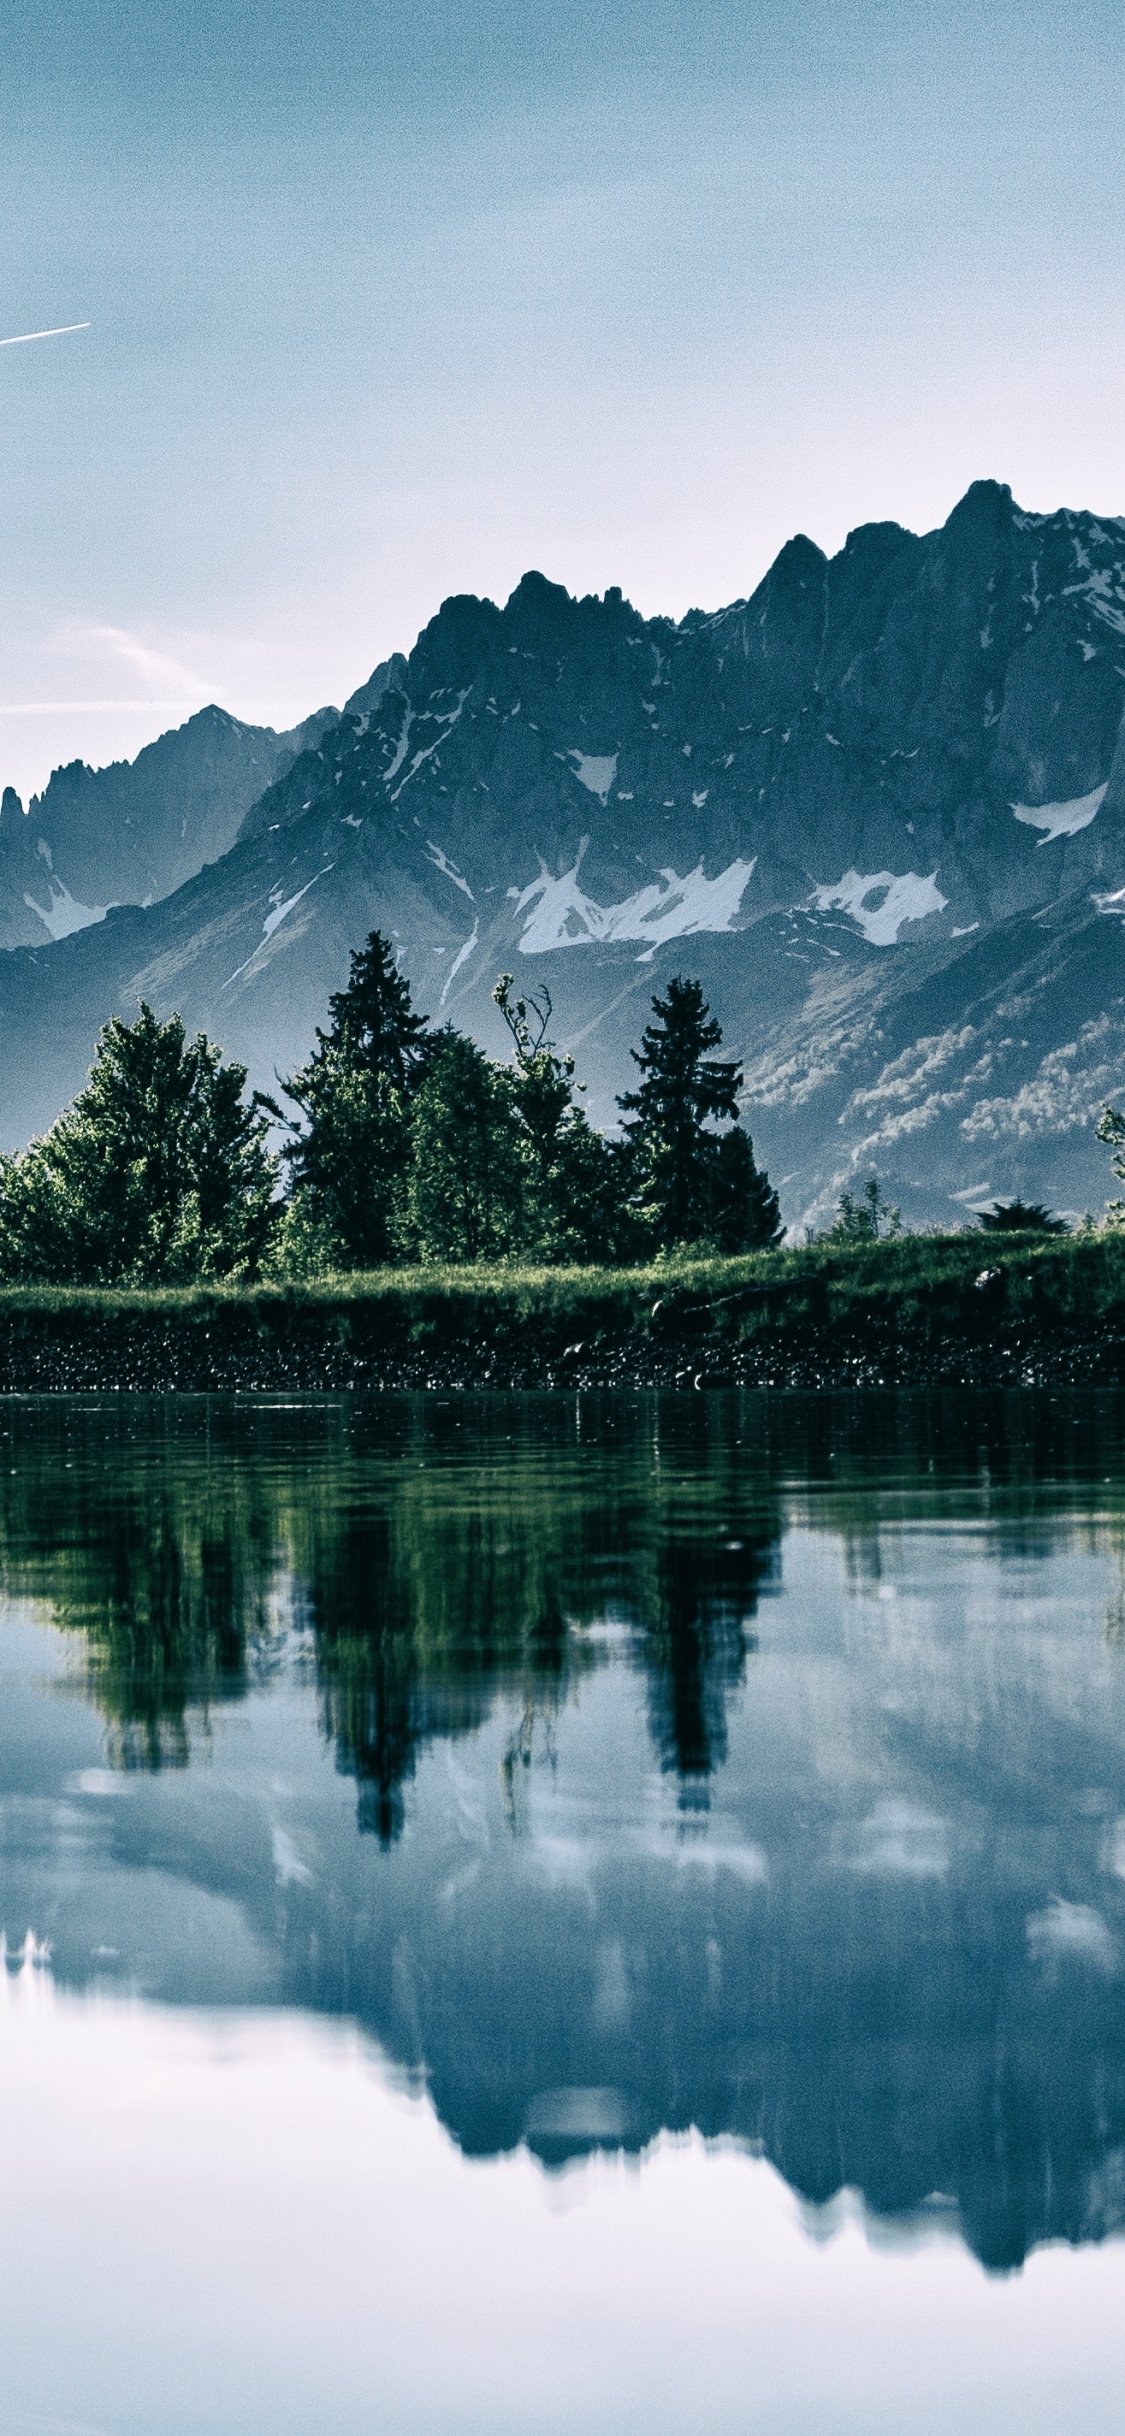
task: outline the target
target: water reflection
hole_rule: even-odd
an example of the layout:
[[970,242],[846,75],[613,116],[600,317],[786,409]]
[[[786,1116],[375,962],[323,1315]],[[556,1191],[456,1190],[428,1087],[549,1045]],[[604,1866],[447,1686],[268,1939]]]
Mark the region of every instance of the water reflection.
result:
[[637,1654],[649,1675],[653,1739],[694,1806],[725,1751],[725,1703],[742,1681],[754,1607],[774,1565],[781,1521],[773,1486],[745,1474],[738,1435],[721,1426],[683,1427],[682,1416],[546,1399],[444,1404],[400,1398],[381,1408],[176,1399],[95,1404],[46,1399],[10,1405],[0,1447],[8,1456],[0,1501],[0,1562],[8,1593],[48,1600],[56,1623],[83,1636],[88,1686],[111,1726],[110,1757],[122,1767],[187,1764],[189,1713],[236,1699],[268,1673],[280,1580],[311,1631],[325,1723],[344,1771],[360,1783],[360,1822],[388,1846],[402,1829],[404,1793],[419,1750],[436,1734],[465,1733],[481,1723],[498,1688],[521,1687],[534,1713],[558,1700],[582,1653],[574,1631],[612,1614],[637,1634]]
[[0,1737],[1,1925],[14,1954],[31,1928],[70,1987],[116,1978],[178,2003],[285,2003],[360,2020],[474,2156],[527,2144],[548,2165],[691,2127],[764,2151],[815,2212],[850,2185],[887,2221],[951,2213],[982,2260],[1009,2268],[1046,2237],[1088,2243],[1125,2226],[1125,1657],[1120,1630],[1125,1414],[1113,1399],[642,1398],[334,1401],[44,1399],[6,1405],[0,1425],[0,1584],[61,1634],[61,1673],[45,1681],[14,1626]]

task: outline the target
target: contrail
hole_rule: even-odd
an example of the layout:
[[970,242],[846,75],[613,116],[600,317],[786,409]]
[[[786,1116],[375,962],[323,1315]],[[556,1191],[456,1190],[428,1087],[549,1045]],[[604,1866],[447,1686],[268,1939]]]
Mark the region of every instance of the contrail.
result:
[[88,329],[91,325],[89,321],[73,325],[65,325],[57,328],[12,336],[0,339],[0,347],[28,343],[38,340]]

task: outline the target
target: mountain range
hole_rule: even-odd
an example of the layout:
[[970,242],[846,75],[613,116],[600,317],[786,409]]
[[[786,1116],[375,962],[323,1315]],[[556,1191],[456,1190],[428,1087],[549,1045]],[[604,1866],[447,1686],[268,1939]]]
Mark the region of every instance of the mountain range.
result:
[[340,715],[334,708],[321,710],[288,735],[244,724],[213,704],[142,750],[135,761],[96,770],[79,760],[55,770],[41,796],[33,796],[26,812],[14,789],[6,787],[0,800],[0,948],[58,940],[103,918],[111,906],[123,903],[149,905],[166,896],[233,846],[246,811]]
[[353,948],[377,925],[393,937],[421,1009],[500,1050],[505,1035],[489,995],[499,970],[552,999],[554,1036],[574,1050],[594,1121],[610,1124],[652,996],[675,970],[698,973],[745,1073],[745,1115],[793,1226],[821,1223],[843,1187],[875,1171],[910,1223],[952,1223],[992,1198],[1021,1192],[1074,1214],[1101,1206],[1112,1183],[1092,1130],[1103,1101],[1125,1090],[1125,518],[1023,512],[1002,484],[977,482],[938,531],[920,537],[887,522],[859,528],[832,559],[801,535],[786,545],[752,597],[715,612],[646,620],[615,590],[582,600],[529,573],[503,607],[466,595],[446,601],[406,657],[395,655],[344,705],[283,738],[208,710],[114,771],[62,770],[25,814],[9,790],[0,818],[0,1018],[8,1051],[0,1084],[0,1144],[14,1145],[49,1122],[83,1080],[101,1022],[145,999],[209,1030],[268,1089],[303,1057]]

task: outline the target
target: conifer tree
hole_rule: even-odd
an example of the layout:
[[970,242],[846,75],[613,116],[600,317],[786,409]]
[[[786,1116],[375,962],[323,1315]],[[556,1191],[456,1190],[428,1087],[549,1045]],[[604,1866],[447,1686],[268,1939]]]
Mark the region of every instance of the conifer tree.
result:
[[980,1212],[978,1224],[985,1233],[1030,1233],[1043,1236],[1065,1235],[1070,1231],[1066,1220],[1054,1214],[1042,1203],[1025,1203],[1020,1197],[1008,1202],[997,1202],[992,1209]]
[[284,1089],[305,1122],[285,1154],[292,1179],[285,1248],[294,1265],[360,1268],[383,1265],[400,1253],[410,1161],[410,1101],[423,1073],[429,1042],[425,1021],[413,1010],[408,983],[398,970],[391,944],[374,931],[363,949],[352,953],[349,986],[330,997],[328,1031],[317,1029],[317,1049]]
[[783,1233],[778,1197],[766,1174],[755,1162],[751,1135],[738,1124],[707,1144],[711,1167],[709,1219],[706,1232],[718,1251],[728,1255],[777,1245]]
[[[645,1028],[641,1049],[631,1053],[643,1076],[638,1090],[619,1097],[642,1206],[661,1245],[712,1240],[725,1250],[742,1250],[776,1241],[781,1230],[776,1196],[754,1163],[751,1138],[736,1124],[742,1075],[738,1063],[708,1057],[722,1042],[722,1029],[705,1001],[701,982],[677,976],[670,979],[666,998],[653,997],[654,1022]],[[732,1121],[733,1133],[718,1137],[708,1126]]]

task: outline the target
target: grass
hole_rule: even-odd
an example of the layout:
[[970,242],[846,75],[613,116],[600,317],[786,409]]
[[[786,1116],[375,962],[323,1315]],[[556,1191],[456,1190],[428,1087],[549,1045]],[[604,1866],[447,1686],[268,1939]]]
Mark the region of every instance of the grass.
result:
[[990,1237],[970,1232],[854,1245],[823,1243],[732,1259],[670,1259],[633,1269],[466,1267],[395,1269],[295,1283],[148,1289],[27,1287],[0,1288],[0,1386],[178,1386],[515,1383],[587,1377],[621,1383],[676,1378],[685,1364],[702,1365],[692,1375],[816,1383],[853,1378],[940,1378],[998,1363],[1018,1378],[1044,1359],[1125,1372],[1125,1233],[1090,1233],[1066,1238]]

